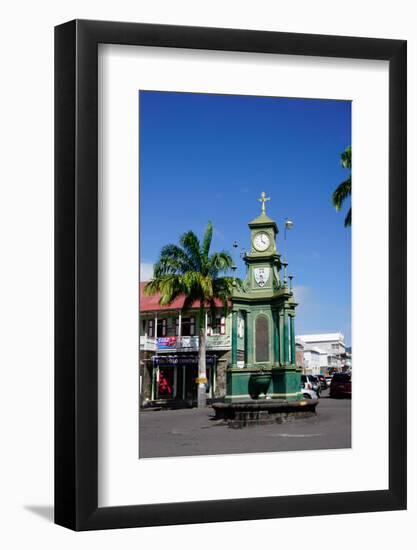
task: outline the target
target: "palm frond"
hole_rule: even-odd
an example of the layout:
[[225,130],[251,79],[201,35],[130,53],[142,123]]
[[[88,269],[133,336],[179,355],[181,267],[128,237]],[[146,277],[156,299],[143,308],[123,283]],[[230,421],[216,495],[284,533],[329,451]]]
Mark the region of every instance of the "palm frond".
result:
[[184,286],[187,294],[193,294],[198,296],[201,295],[201,281],[204,276],[200,272],[194,271],[189,271],[183,275]]
[[153,279],[145,284],[144,289],[144,294],[148,296],[150,296],[154,295],[159,292],[160,279],[158,277],[157,279]]
[[199,271],[201,268],[201,262],[200,243],[198,238],[193,231],[189,231],[180,236],[180,243],[187,255],[192,266],[195,271]]
[[205,230],[201,251],[202,256],[208,257],[212,240],[213,231],[213,227],[211,221],[209,221]]
[[205,276],[200,279],[201,294],[205,299],[206,300],[211,300],[213,297],[213,283],[214,279],[209,276]]
[[337,211],[340,211],[344,202],[351,194],[351,175],[346,180],[339,184],[339,185],[333,193],[332,197],[332,201]]
[[[352,180],[350,174],[349,177],[338,186],[332,195],[332,201],[334,208],[335,206],[336,211],[340,211],[343,205],[347,198],[351,196],[352,186]],[[340,160],[342,167],[346,169],[351,170],[352,166],[352,150],[351,145],[342,152],[340,156]],[[344,222],[344,226],[347,227],[351,225],[351,208],[350,208],[345,218]]]
[[242,284],[242,280],[238,278],[228,277],[219,277],[214,280],[213,287],[213,296],[216,298],[221,300],[225,314],[227,314],[229,307],[229,301],[232,295],[234,290],[241,288]]
[[154,276],[157,277],[167,274],[172,274],[176,273],[179,274],[187,272],[194,267],[188,256],[183,249],[178,246],[170,243],[162,248],[158,262],[154,265]]
[[209,258],[209,272],[214,276],[220,273],[226,273],[233,265],[233,260],[230,254],[224,250],[220,252],[216,252],[212,254]]
[[145,295],[154,295],[160,292],[161,296],[159,302],[162,305],[169,305],[175,298],[184,293],[183,275],[166,275],[154,279],[150,281],[145,285],[144,290]]
[[187,294],[185,294],[185,297],[183,305],[183,309],[186,310],[190,309],[191,307],[196,305],[196,303],[199,307],[201,303],[205,304],[205,302],[200,293],[195,291],[196,292],[190,292]]
[[350,208],[345,218],[344,225],[346,227],[351,227],[352,209]]
[[349,145],[341,155],[341,164],[343,168],[350,169],[352,168],[352,149]]

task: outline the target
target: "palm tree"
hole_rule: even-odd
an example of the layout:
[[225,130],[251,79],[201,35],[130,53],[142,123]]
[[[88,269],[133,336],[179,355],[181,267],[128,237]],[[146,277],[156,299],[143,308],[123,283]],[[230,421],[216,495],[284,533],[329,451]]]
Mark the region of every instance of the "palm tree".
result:
[[198,238],[192,230],[183,234],[179,240],[180,245],[168,244],[162,248],[159,259],[154,267],[154,278],[145,285],[144,291],[146,295],[162,294],[159,301],[160,305],[169,305],[178,296],[185,295],[184,310],[189,309],[196,301],[199,305],[199,314],[198,385],[198,407],[204,407],[206,403],[206,344],[205,311],[206,307],[210,308],[212,319],[215,319],[216,305],[216,299],[220,299],[226,313],[228,308],[228,301],[232,294],[236,281],[233,277],[224,276],[233,264],[232,256],[226,251],[210,253],[213,230],[212,223],[208,222],[202,242]]
[[[344,202],[347,198],[351,196],[351,173],[348,178],[339,184],[339,185],[333,193],[332,197],[332,201],[337,211],[340,211]],[[352,153],[351,146],[348,146],[345,150],[341,155],[341,165],[345,168],[351,170],[352,166]],[[344,223],[345,227],[351,226],[351,221],[352,211],[351,206],[345,218]]]

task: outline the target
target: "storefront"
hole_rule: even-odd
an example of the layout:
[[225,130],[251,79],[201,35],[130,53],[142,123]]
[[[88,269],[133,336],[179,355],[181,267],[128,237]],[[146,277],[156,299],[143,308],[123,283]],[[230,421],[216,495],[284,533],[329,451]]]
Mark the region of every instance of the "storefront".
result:
[[[152,358],[152,374],[151,397],[151,401],[167,400],[186,401],[191,403],[197,399],[197,389],[196,378],[198,378],[198,354],[192,354],[182,355],[178,354],[174,355],[154,355]],[[217,359],[215,355],[206,355],[206,366],[208,382],[207,385],[207,397],[212,398],[215,392]]]

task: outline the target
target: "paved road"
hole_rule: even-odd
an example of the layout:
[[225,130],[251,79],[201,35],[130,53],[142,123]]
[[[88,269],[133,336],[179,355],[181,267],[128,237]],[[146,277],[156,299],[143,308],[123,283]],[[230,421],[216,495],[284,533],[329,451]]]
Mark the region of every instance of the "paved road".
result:
[[203,410],[193,409],[186,409],[167,411],[140,411],[140,458],[246,453],[251,452],[263,452],[349,448],[351,444],[351,401],[343,399],[331,399],[324,395],[320,400],[315,417],[295,419],[285,423],[249,427],[242,429],[232,429],[220,422],[213,420],[213,410],[209,408]]

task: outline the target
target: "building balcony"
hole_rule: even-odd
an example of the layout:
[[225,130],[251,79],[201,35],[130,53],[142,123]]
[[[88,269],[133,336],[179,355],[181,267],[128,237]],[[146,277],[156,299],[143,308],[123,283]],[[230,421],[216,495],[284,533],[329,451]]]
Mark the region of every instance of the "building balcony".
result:
[[141,334],[140,339],[140,350],[143,351],[156,351],[156,342],[155,338],[153,338],[146,336],[142,336]]
[[[181,337],[173,336],[153,338],[146,336],[140,336],[140,351],[175,352],[194,352],[198,351],[199,340],[199,336],[183,336]],[[226,335],[214,335],[206,337],[206,349],[209,351],[219,350],[217,351],[229,350],[231,346],[230,337]]]

